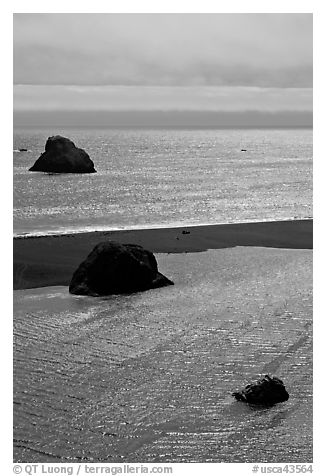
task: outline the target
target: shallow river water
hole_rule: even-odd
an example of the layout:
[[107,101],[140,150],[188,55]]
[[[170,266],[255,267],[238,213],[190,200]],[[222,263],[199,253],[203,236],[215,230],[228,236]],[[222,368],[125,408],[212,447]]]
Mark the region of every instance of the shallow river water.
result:
[[[19,462],[67,462],[71,461],[146,462],[312,462],[312,254],[310,250],[295,250],[252,248],[234,248],[187,254],[157,255],[160,270],[175,282],[173,286],[130,295],[95,298],[71,296],[66,287],[39,288],[14,292],[14,461]],[[249,406],[233,400],[231,393],[266,373],[277,376],[283,379],[291,399],[268,409]]]

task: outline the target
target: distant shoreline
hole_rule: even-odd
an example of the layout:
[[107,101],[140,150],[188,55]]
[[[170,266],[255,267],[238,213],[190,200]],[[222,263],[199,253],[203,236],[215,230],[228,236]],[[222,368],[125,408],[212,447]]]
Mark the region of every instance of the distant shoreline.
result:
[[43,124],[21,125],[20,124],[13,127],[14,131],[23,130],[42,129],[47,130],[52,128],[74,130],[94,130],[92,129],[101,130],[147,130],[225,130],[301,130],[305,129],[309,130],[313,130],[313,125],[287,125],[283,126],[275,125],[252,125],[248,126],[244,125],[233,125],[227,126],[215,125],[208,125],[204,126],[198,125],[148,125],[114,125],[110,124],[106,125],[77,125],[48,124],[50,125]]
[[247,246],[301,249],[313,249],[313,219],[308,219],[296,220],[209,225],[171,227],[90,232],[33,237],[21,237],[13,239],[14,261],[14,289],[21,289],[69,284],[72,274],[81,261],[85,258],[96,244],[102,241],[111,240],[123,243],[133,243],[138,244],[156,253],[176,253],[201,252],[210,249],[228,248],[238,246]]
[[291,110],[271,111],[259,111],[255,110],[235,111],[198,110],[194,109],[178,110],[169,109],[163,110],[149,109],[141,110],[133,109],[99,110],[93,109],[76,111],[68,110],[53,110],[49,111],[35,110],[14,110],[13,120],[14,128],[31,125],[45,127],[58,127],[62,130],[70,127],[91,129],[98,128],[158,128],[181,129],[185,128],[194,129],[222,129],[297,128],[313,128],[313,114],[311,110],[305,110],[295,111]]

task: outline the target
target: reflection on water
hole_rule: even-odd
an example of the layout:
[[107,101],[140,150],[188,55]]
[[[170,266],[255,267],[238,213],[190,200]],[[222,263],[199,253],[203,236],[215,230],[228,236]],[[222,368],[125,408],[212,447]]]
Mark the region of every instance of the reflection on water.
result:
[[14,146],[17,150],[22,144],[31,151],[25,154],[14,154],[14,230],[16,234],[58,232],[85,230],[157,226],[180,226],[203,223],[227,223],[312,217],[312,129],[254,130],[109,130],[56,130],[63,136],[68,135],[79,146],[88,152],[98,172],[94,174],[56,174],[32,173],[28,170],[43,151],[47,137],[54,134],[54,130],[15,130]]
[[[15,292],[14,315],[15,346],[14,357],[14,457],[16,461],[51,461],[234,462],[308,462],[312,460],[312,345],[311,341],[312,303],[311,251],[252,248],[233,248],[191,254],[157,255],[161,271],[173,279],[175,286],[130,295],[101,298],[70,296],[66,287],[42,288]],[[231,393],[267,372],[283,379],[291,399],[268,409],[249,406],[233,400]]]

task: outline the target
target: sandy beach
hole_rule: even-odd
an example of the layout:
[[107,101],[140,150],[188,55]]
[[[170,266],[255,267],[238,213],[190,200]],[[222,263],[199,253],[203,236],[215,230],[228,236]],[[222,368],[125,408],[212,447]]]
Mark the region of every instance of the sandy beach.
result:
[[97,243],[107,240],[112,240],[122,243],[131,243],[138,244],[156,253],[168,253],[199,252],[211,249],[218,249],[239,246],[249,246],[300,249],[312,249],[313,241],[312,231],[314,222],[310,219],[297,220],[221,225],[214,225],[187,227],[98,232],[51,236],[24,238],[15,238],[13,243],[14,257],[14,289],[21,289],[37,287],[61,285],[68,285],[74,271]]

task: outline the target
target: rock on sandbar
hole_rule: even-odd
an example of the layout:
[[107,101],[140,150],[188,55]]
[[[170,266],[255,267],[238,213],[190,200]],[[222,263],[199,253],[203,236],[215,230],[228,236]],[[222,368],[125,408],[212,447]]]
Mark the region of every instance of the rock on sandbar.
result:
[[57,135],[48,138],[45,147],[45,152],[38,158],[33,166],[28,171],[38,171],[52,173],[95,173],[94,163],[83,149],[77,148],[73,142],[70,139]]
[[157,262],[153,253],[145,249],[138,245],[130,244],[122,244],[110,241],[99,243],[91,252],[86,259],[82,262],[74,273],[69,288],[70,294],[97,296],[136,292],[174,284],[158,271]]

